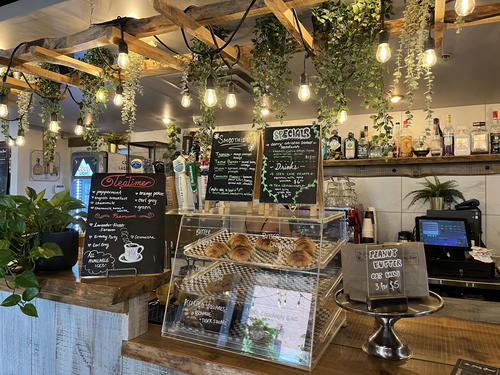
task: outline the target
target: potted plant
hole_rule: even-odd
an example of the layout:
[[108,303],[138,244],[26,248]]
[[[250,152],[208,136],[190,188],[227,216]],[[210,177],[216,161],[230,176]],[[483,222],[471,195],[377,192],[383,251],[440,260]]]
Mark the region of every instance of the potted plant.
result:
[[463,201],[465,199],[462,193],[458,189],[458,183],[454,180],[442,182],[434,175],[434,183],[426,178],[425,181],[420,183],[424,188],[410,192],[405,197],[413,196],[411,201],[409,207],[415,204],[417,201],[422,200],[424,203],[430,201],[432,210],[442,210],[444,206],[444,201],[457,202],[457,198],[459,198]]
[[249,317],[250,324],[245,325],[244,347],[245,347],[247,351],[254,353],[261,353],[273,356],[276,354],[273,350],[273,342],[279,334],[279,329],[269,327],[267,323],[267,318],[259,318]]
[[36,209],[29,199],[23,196],[0,196],[0,277],[8,288],[12,290],[12,294],[1,302],[1,306],[7,307],[12,306],[18,306],[24,314],[34,317],[38,316],[36,308],[31,302],[39,293],[40,287],[39,282],[34,272],[35,262],[41,258],[47,259],[56,256],[62,256],[60,246],[50,242],[40,243],[38,233],[31,228],[31,219],[34,215]]
[[109,148],[111,153],[115,153],[118,152],[118,146],[121,145],[125,145],[128,141],[128,134],[112,132],[113,133],[107,133],[103,134],[103,138],[105,142],[109,144]]
[[78,211],[86,206],[79,200],[70,196],[69,190],[67,190],[57,193],[49,200],[44,200],[45,190],[37,194],[34,189],[29,187],[26,189],[27,197],[26,205],[35,207],[29,220],[29,224],[33,231],[39,234],[39,241],[41,244],[50,243],[55,243],[63,250],[61,255],[48,258],[41,258],[36,261],[37,271],[60,271],[69,269],[75,265],[78,259],[79,233],[77,230],[70,228],[71,225],[84,229],[86,224],[84,219],[85,213]]

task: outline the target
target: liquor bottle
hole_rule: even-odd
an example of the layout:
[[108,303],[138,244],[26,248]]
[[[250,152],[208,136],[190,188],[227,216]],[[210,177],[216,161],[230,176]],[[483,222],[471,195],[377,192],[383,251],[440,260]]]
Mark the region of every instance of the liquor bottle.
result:
[[369,135],[369,128],[366,124],[364,127],[364,135],[368,143],[369,143],[370,140]]
[[466,156],[471,154],[471,147],[470,136],[464,127],[460,127],[454,137],[454,155],[459,156]]
[[447,124],[444,130],[443,137],[443,156],[453,156],[454,154],[454,130],[451,121],[451,115],[447,115]]
[[396,122],[394,127],[393,130],[393,157],[397,158],[398,157],[400,156],[400,145],[401,127],[400,122]]
[[500,154],[500,127],[498,119],[498,112],[493,110],[492,115],[492,125],[490,129],[490,150],[491,154]]
[[485,154],[489,153],[489,134],[486,128],[486,122],[474,122],[473,125],[474,129],[471,133],[471,154]]
[[358,142],[357,151],[357,157],[360,159],[364,159],[368,158],[369,145],[367,140],[366,137],[366,129],[364,132],[363,129],[360,133],[360,137]]
[[440,122],[439,118],[434,118],[433,121],[434,130],[435,134],[438,134],[441,138],[443,137],[443,133],[440,127]]
[[431,142],[431,156],[442,156],[443,142],[442,132],[439,124],[439,120],[438,118],[434,118],[433,122],[434,128],[433,137],[432,135]]
[[328,153],[333,159],[337,160],[342,158],[342,138],[338,135],[338,131],[334,129],[333,134],[328,141]]
[[410,129],[408,127],[409,125],[408,120],[405,120],[403,124],[403,129],[401,130],[400,145],[400,157],[412,157],[413,155],[412,137]]
[[348,133],[348,139],[347,137],[344,141],[344,158],[347,159],[353,159],[357,158],[357,141],[354,137],[354,134],[351,132]]

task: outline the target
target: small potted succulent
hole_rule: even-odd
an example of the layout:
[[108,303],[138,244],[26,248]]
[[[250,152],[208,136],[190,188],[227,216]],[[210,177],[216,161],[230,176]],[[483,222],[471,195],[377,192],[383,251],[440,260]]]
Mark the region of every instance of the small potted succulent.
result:
[[434,183],[426,178],[425,181],[420,183],[424,187],[423,189],[415,190],[407,194],[405,198],[412,196],[412,199],[409,205],[409,207],[413,205],[418,201],[423,201],[424,203],[430,201],[432,210],[442,210],[444,207],[444,201],[457,202],[457,198],[460,198],[463,202],[465,199],[462,193],[458,189],[458,183],[454,180],[442,182],[434,175]]

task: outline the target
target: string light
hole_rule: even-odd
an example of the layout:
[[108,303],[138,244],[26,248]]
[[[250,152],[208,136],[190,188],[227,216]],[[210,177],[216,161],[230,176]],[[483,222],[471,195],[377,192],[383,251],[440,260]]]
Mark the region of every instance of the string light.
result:
[[20,80],[21,78],[21,72],[17,71],[14,71],[13,74],[13,78]]
[[17,137],[15,141],[16,146],[18,146],[20,147],[25,145],[25,141],[24,130],[19,128]]
[[391,56],[391,50],[390,46],[388,42],[389,36],[388,32],[384,30],[379,35],[379,44],[377,48],[376,57],[377,61],[381,63],[385,63],[390,60]]
[[346,122],[348,117],[347,112],[346,110],[342,110],[338,113],[337,117],[339,122],[342,123]]
[[270,114],[270,99],[268,95],[263,95],[262,99],[261,114],[262,116],[266,116]]
[[305,102],[309,100],[311,95],[310,89],[305,71],[301,74],[300,83],[300,85],[298,93],[298,97],[301,101]]
[[52,132],[57,133],[59,130],[60,129],[58,120],[56,111],[51,114],[51,119],[49,123],[48,129]]
[[233,82],[230,82],[229,86],[228,87],[228,92],[226,98],[226,106],[231,109],[237,106],[237,99],[235,93],[235,88]]
[[217,103],[217,95],[215,90],[214,79],[213,75],[211,73],[207,78],[206,82],[204,98],[204,104],[208,107],[214,107]]
[[172,119],[168,117],[164,117],[163,116],[162,121],[165,125],[171,124],[169,123],[172,123]]
[[117,62],[118,66],[122,69],[126,69],[128,67],[129,63],[128,46],[122,37],[118,45],[119,54],[118,55]]
[[107,90],[105,88],[101,88],[97,90],[96,95],[96,99],[101,102],[105,101],[107,97]]
[[80,136],[84,133],[83,119],[80,116],[77,121],[77,123],[74,129],[74,131],[75,135]]
[[401,95],[394,95],[390,97],[390,101],[395,104],[399,102],[403,99],[403,96]]
[[186,108],[190,107],[191,103],[191,98],[189,90],[188,90],[183,93],[181,98],[181,102],[180,102],[182,107]]
[[433,38],[429,35],[429,36],[425,43],[424,47],[424,51],[422,55],[422,63],[424,66],[429,68],[433,66],[437,63],[437,58],[435,50],[435,42]]
[[8,100],[7,95],[3,94],[1,94],[0,97],[0,118],[6,118],[8,115]]
[[475,0],[456,0],[454,8],[458,16],[463,17],[464,17],[470,14],[474,11],[475,7]]
[[117,106],[121,106],[123,102],[123,86],[120,84],[119,84],[116,89],[116,91],[113,99],[113,103]]
[[13,138],[9,136],[8,141],[7,139],[7,144],[9,147],[13,147],[15,144],[15,142]]

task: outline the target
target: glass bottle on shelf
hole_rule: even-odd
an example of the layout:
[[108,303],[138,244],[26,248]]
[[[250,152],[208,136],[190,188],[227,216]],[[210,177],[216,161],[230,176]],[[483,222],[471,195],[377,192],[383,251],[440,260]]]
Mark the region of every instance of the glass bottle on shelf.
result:
[[342,158],[342,138],[338,135],[338,131],[337,130],[333,130],[333,135],[328,139],[327,144],[327,160],[328,160],[332,159],[337,160]]
[[396,122],[394,127],[393,130],[393,157],[397,158],[398,157],[400,156],[400,145],[401,127],[400,122]]
[[451,121],[451,115],[447,115],[447,124],[444,130],[443,135],[443,156],[453,156],[454,154],[454,130]]
[[440,156],[442,155],[443,141],[442,132],[439,123],[439,119],[435,117],[433,121],[434,129],[430,144],[431,150],[431,156]]
[[354,135],[352,132],[348,132],[348,136],[344,141],[344,158],[347,159],[353,159],[357,158],[357,141],[354,137]]
[[490,153],[493,154],[500,154],[500,127],[498,119],[498,111],[493,111],[492,114],[492,125],[490,129]]
[[413,152],[416,157],[425,157],[429,154],[430,148],[426,140],[428,138],[424,135],[420,135],[418,139],[414,142],[413,147]]
[[471,154],[470,134],[469,136],[469,134],[464,127],[460,127],[454,137],[454,155],[459,156],[466,156]]
[[412,135],[410,130],[408,126],[409,126],[409,124],[408,120],[405,120],[403,124],[403,129],[401,130],[400,145],[400,157],[412,157],[413,155]]
[[471,154],[485,154],[489,153],[489,133],[487,130],[485,122],[474,122],[473,125],[474,129],[471,133]]
[[369,147],[368,142],[366,138],[366,132],[362,130],[360,133],[360,137],[358,142],[357,151],[357,157],[360,159],[364,159],[368,158],[368,151]]

